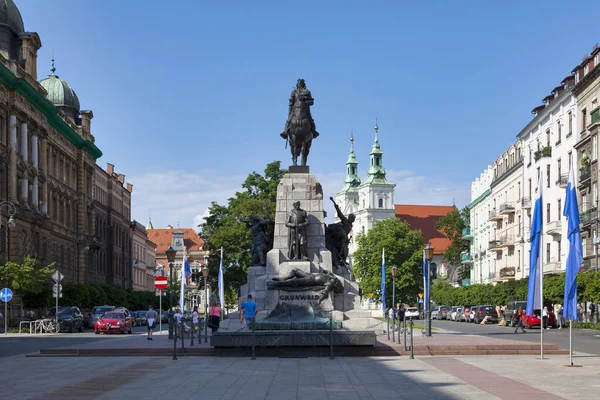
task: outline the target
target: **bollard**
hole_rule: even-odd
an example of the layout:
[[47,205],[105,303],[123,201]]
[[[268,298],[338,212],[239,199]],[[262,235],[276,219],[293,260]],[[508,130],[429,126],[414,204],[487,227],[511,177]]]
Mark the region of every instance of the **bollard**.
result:
[[387,339],[390,340],[389,324],[389,318],[386,318],[387,324]]
[[[177,342],[176,335],[173,335],[173,355],[172,360],[177,360],[176,350],[177,346]],[[174,329],[169,332],[174,332],[172,331],[176,329]],[[170,326],[173,325],[171,322]]]
[[395,344],[395,313],[392,319],[392,340]]
[[414,355],[413,350],[414,347],[413,342],[413,321],[411,318],[410,323],[410,359],[414,359]]
[[200,344],[202,341],[202,320],[199,319],[198,326],[199,330],[198,343]]
[[193,347],[194,345],[194,333],[195,325],[192,321],[191,328],[191,336],[190,347]]
[[186,326],[183,320],[180,323],[179,335],[180,337],[181,342],[182,354],[186,353],[185,352],[184,346],[185,332],[185,328]]
[[334,359],[333,350],[333,345],[332,326],[332,316],[330,312],[329,319],[329,328],[330,333],[329,337],[330,349],[330,355],[329,359]]
[[406,318],[403,322],[403,331],[404,341],[403,339],[404,345],[404,349],[405,353],[407,351],[406,334],[407,334],[406,329]]
[[255,327],[253,322],[251,322],[252,326],[252,355],[251,360],[255,360]]

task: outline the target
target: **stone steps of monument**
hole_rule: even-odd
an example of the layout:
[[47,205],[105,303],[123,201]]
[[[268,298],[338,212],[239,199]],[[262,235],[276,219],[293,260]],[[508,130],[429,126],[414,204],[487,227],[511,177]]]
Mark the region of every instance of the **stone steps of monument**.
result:
[[355,318],[370,318],[373,316],[372,315],[371,311],[370,311],[351,310],[353,311],[350,311],[344,312],[344,320],[347,320]]

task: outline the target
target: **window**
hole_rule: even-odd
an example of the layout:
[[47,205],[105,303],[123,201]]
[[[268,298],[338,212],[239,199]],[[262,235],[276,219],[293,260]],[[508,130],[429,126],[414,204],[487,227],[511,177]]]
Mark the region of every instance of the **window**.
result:
[[518,194],[517,198],[520,199],[521,197],[521,182],[518,182]]
[[550,223],[551,221],[550,210],[551,212],[551,207],[550,203],[547,203],[546,212],[546,223]]
[[557,124],[557,140],[556,144],[560,144],[561,142],[562,129],[561,126],[561,121],[558,121]]
[[546,243],[546,263],[549,263],[550,261],[550,249],[551,245],[550,243]]
[[550,181],[551,167],[548,163],[546,170],[547,189],[548,188],[550,188]]
[[533,149],[529,148],[529,164],[528,164],[529,166],[532,162],[532,150]]
[[598,54],[596,54],[594,58],[594,64],[596,67],[599,63],[600,65],[600,53]]
[[530,199],[532,195],[532,180],[533,179],[529,178],[528,183],[528,192]]
[[558,179],[561,179],[561,159],[558,159],[557,162],[557,175]]
[[582,238],[582,255],[584,258],[587,257],[587,238]]
[[561,241],[559,241],[561,240],[557,241],[557,252],[558,250],[557,257],[557,261],[559,261],[560,263],[561,257]]
[[584,131],[586,127],[587,116],[587,112],[586,109],[583,109],[581,114],[582,116],[582,125],[581,130]]
[[557,201],[557,206],[558,204],[557,211],[557,220],[560,221],[562,216],[561,214],[562,212],[561,202],[562,202],[560,198]]
[[585,77],[586,73],[587,75],[589,71],[589,63],[585,63],[587,64],[584,67],[583,73]]
[[596,134],[593,138],[592,142],[593,142],[592,156],[592,160],[596,160],[598,157],[598,138]]
[[568,135],[571,135],[572,133],[572,121],[573,123],[572,113],[570,110],[568,113]]
[[382,198],[378,199],[378,206],[379,208],[383,208],[383,204],[384,202]]
[[548,130],[550,129],[546,130],[546,146],[549,147],[550,145],[550,130]]
[[572,152],[569,152],[568,155],[568,161],[569,169],[572,168]]

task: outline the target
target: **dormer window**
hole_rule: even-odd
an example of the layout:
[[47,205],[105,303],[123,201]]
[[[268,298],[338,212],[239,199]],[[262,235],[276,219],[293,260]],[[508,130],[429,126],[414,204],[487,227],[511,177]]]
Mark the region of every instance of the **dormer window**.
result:
[[583,72],[584,76],[588,74],[589,70],[589,63],[586,63],[584,67],[584,68]]
[[594,60],[594,64],[596,67],[599,63],[600,65],[600,53],[599,53],[595,55]]
[[579,71],[575,73],[575,83],[577,84],[579,81]]

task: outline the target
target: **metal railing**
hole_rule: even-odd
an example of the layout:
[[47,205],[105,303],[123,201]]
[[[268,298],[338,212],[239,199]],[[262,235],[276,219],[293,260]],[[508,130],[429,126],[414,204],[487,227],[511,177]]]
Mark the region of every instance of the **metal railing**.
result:
[[591,178],[591,169],[588,165],[588,167],[582,167],[580,170],[579,183],[582,184]]
[[515,267],[505,267],[501,269],[500,270],[500,274],[499,274],[501,278],[506,278],[515,277],[515,271],[516,271]]
[[522,197],[521,202],[521,204],[522,208],[526,209],[531,208],[532,204],[531,199],[531,197],[527,196],[526,197]]
[[502,214],[503,213],[510,213],[515,211],[515,204],[512,202],[506,202],[502,204],[501,204],[499,208],[499,212]]
[[464,253],[462,254],[461,255],[461,262],[464,263],[471,263],[473,260],[473,258],[471,254],[469,253]]
[[534,157],[535,161],[538,161],[540,158],[545,157],[551,157],[552,155],[552,146],[548,145],[534,152]]
[[471,232],[471,228],[469,227],[467,227],[462,230],[462,237],[464,238],[468,238],[472,237]]
[[557,185],[563,188],[567,186],[569,177],[569,175],[565,173],[560,175],[559,179],[556,180],[556,185]]

